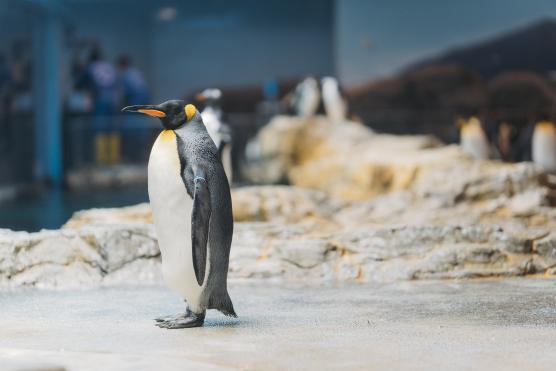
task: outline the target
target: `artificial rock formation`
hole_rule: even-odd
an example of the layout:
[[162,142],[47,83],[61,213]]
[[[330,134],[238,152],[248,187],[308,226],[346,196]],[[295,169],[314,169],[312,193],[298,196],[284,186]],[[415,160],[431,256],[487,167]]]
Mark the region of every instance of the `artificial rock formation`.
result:
[[[504,193],[507,189],[486,191],[484,184],[471,192],[471,186],[464,187],[468,193],[418,195],[408,192],[385,195],[363,202],[342,202],[331,200],[322,192],[284,186],[253,187],[234,191],[236,225],[230,260],[230,279],[266,279],[307,282],[358,282],[402,280],[427,278],[459,278],[537,274],[552,275],[556,273],[556,211],[547,205],[535,187],[518,188],[518,184],[527,185],[527,171],[521,171],[522,176],[509,183],[513,193]],[[81,211],[59,231],[45,231],[34,233],[0,230],[0,286],[76,287],[117,284],[160,283],[160,258],[153,226],[149,223],[150,213],[146,204],[131,208]]]
[[[271,279],[278,281],[321,282],[359,282],[441,278],[461,278],[539,274],[556,275],[556,209],[550,206],[551,189],[546,186],[544,174],[531,163],[509,164],[475,160],[465,155],[455,146],[440,147],[433,139],[426,137],[401,137],[377,135],[355,123],[334,126],[318,118],[310,123],[280,117],[260,134],[254,153],[259,153],[259,164],[251,163],[250,172],[277,181],[285,177],[287,181],[305,187],[268,185],[237,188],[232,191],[235,223],[235,230],[230,259],[230,279],[235,280]],[[78,287],[116,284],[161,283],[160,258],[148,203],[121,209],[97,209],[78,212],[61,230],[30,233],[0,230],[0,286]],[[271,136],[273,132],[276,140],[268,145],[264,144]],[[264,166],[271,170],[265,175]],[[302,144],[299,138],[308,138]]]
[[430,164],[440,157],[423,149],[438,147],[438,141],[429,136],[407,136],[377,135],[361,124],[349,121],[342,124],[333,124],[323,117],[318,116],[308,120],[283,116],[278,116],[269,123],[248,146],[248,154],[247,176],[256,183],[276,183],[287,182],[293,185],[323,190],[335,198],[351,200],[360,200],[388,192],[407,189],[412,183],[420,168]]

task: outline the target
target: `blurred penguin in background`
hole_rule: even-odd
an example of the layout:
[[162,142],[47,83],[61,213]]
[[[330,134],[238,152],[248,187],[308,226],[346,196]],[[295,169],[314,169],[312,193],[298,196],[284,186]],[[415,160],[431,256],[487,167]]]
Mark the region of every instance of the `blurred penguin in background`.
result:
[[536,130],[534,124],[552,116],[554,108],[555,97],[552,89],[545,79],[537,74],[530,72],[506,72],[495,78],[489,85],[489,92],[488,107],[489,115],[496,124],[498,131],[496,141],[502,160],[510,162],[531,161],[533,152],[533,134]]
[[347,102],[343,96],[337,79],[333,77],[328,76],[321,79],[322,93],[322,98],[326,114],[330,121],[334,123],[338,123],[346,121],[347,111]]
[[232,165],[232,140],[230,128],[223,121],[223,114],[220,102],[222,94],[221,89],[206,89],[197,95],[197,99],[205,105],[201,113],[202,119],[209,134],[218,149],[218,153],[230,185],[232,183],[233,170]]
[[484,160],[489,159],[490,155],[490,145],[486,134],[481,124],[480,120],[477,117],[473,116],[466,120],[461,118],[457,120],[457,125],[459,129],[459,143],[464,152],[472,156],[477,159]]
[[311,117],[316,114],[319,107],[321,96],[318,83],[316,79],[312,77],[307,77],[297,85],[294,92],[290,103],[295,115],[304,118]]
[[534,163],[542,167],[547,173],[556,174],[556,127],[553,122],[543,121],[536,124],[534,130],[532,138],[532,158]]

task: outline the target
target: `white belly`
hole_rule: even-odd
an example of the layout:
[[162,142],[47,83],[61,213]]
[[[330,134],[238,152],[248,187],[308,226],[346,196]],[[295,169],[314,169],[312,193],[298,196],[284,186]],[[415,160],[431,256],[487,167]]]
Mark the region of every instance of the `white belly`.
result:
[[489,150],[490,152],[488,141],[484,133],[480,132],[473,132],[469,133],[465,133],[462,135],[461,144],[462,150],[477,159],[485,160],[489,158]]
[[540,166],[544,168],[547,172],[552,173],[556,172],[556,137],[551,133],[547,133],[540,130],[535,130],[533,135],[532,144],[532,152],[533,162]]
[[218,149],[220,145],[221,141],[219,132],[221,124],[219,119],[217,115],[211,110],[205,109],[202,114],[202,118],[208,133]]
[[346,120],[346,105],[344,101],[341,96],[337,95],[338,96],[327,98],[329,99],[323,99],[326,113],[330,120],[334,123],[340,123]]
[[232,164],[231,151],[232,149],[230,144],[224,146],[222,153],[222,164],[224,168],[228,181],[231,186],[232,183],[233,171]]
[[157,139],[151,151],[148,168],[148,185],[149,197],[153,215],[153,220],[157,235],[162,257],[162,269],[164,278],[169,287],[186,299],[189,306],[194,311],[198,308],[200,296],[206,284],[209,271],[208,263],[211,254],[207,250],[207,266],[203,286],[199,286],[196,280],[193,264],[191,232],[191,216],[193,201],[187,193],[185,186],[180,175],[180,163],[178,155],[175,135],[173,131],[163,131]]

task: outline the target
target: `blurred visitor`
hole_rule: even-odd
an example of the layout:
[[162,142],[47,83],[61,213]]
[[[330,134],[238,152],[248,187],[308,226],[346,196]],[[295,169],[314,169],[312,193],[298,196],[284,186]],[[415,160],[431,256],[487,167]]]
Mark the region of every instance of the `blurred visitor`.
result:
[[83,88],[90,91],[93,99],[93,131],[95,160],[98,165],[114,164],[120,162],[120,136],[115,127],[114,117],[117,111],[117,74],[113,65],[103,59],[100,48],[96,47],[91,50],[88,63],[77,83],[77,88]]
[[[140,70],[132,64],[131,58],[126,55],[122,55],[117,59],[118,75],[118,88],[121,101],[119,105],[122,107],[132,105],[140,105],[149,103],[149,91],[148,86]],[[146,159],[148,152],[146,142],[147,133],[149,128],[145,121],[145,118],[138,115],[123,115],[121,118],[121,128],[123,131],[123,155],[125,160],[132,161],[135,153],[144,154]]]
[[120,92],[122,96],[122,104],[126,106],[129,105],[134,105],[147,104],[149,100],[149,94],[147,85],[143,76],[139,69],[132,65],[131,57],[124,55],[119,57],[117,62],[119,77],[119,85],[121,90]]
[[268,123],[272,118],[277,115],[282,113],[282,107],[281,103],[278,98],[279,96],[279,86],[278,82],[274,79],[267,79],[263,84],[263,101],[257,105],[256,111],[257,121],[257,127],[261,127]]
[[[68,96],[67,105],[68,111],[72,113],[91,113],[93,104],[91,94],[88,87],[75,84],[71,88],[71,90]],[[73,81],[79,81],[85,74],[86,66],[79,57],[75,56],[74,57],[71,64],[71,76]]]
[[32,111],[33,103],[32,103],[31,80],[32,71],[31,70],[31,62],[29,56],[27,56],[29,45],[24,42],[15,42],[12,48],[12,52],[11,75],[9,91],[10,99],[10,110],[15,113],[20,113],[24,112],[28,113]]
[[9,88],[11,77],[10,70],[6,58],[4,54],[0,54],[0,150],[4,148],[8,145],[9,131],[10,126],[7,118],[8,112],[8,101],[7,96]]

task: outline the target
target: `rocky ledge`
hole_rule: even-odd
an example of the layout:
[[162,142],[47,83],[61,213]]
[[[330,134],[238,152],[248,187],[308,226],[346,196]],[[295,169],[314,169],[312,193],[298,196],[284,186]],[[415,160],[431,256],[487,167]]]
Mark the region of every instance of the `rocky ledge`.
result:
[[[432,138],[381,136],[355,123],[346,123],[342,130],[323,120],[303,124],[295,119],[279,118],[263,130],[250,149],[250,156],[260,156],[249,167],[252,177],[259,176],[264,166],[268,166],[265,181],[288,181],[292,186],[257,186],[234,189],[232,193],[234,207],[235,231],[230,260],[230,279],[270,279],[278,281],[328,282],[343,281],[364,282],[440,278],[461,278],[530,275],[556,275],[556,209],[550,206],[553,192],[544,173],[531,163],[507,164],[491,161],[476,161],[462,153],[457,146],[439,146]],[[98,209],[79,212],[60,230],[34,233],[0,230],[0,286],[78,287],[117,284],[161,283],[160,258],[148,203],[121,209]],[[306,133],[307,141],[303,146],[294,133]],[[266,138],[274,131],[275,142],[265,144]]]
[[[552,232],[556,215],[552,207],[531,204],[539,199],[521,194],[473,202],[463,202],[448,207],[434,202],[435,197],[413,199],[407,194],[389,195],[365,202],[347,203],[330,200],[322,192],[283,186],[265,186],[234,190],[236,224],[230,263],[230,279],[265,279],[312,282],[352,281],[357,282],[405,280],[427,278],[462,278],[535,274],[552,275],[556,273],[556,233]],[[61,288],[119,284],[161,283],[159,252],[148,204],[121,209],[90,210],[78,213],[61,230],[30,233],[0,230],[0,287],[32,286]],[[534,215],[523,211],[535,209]]]

